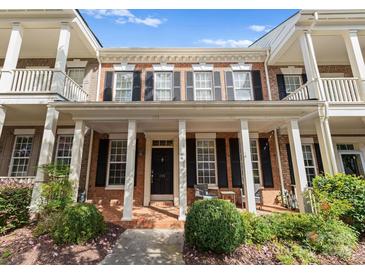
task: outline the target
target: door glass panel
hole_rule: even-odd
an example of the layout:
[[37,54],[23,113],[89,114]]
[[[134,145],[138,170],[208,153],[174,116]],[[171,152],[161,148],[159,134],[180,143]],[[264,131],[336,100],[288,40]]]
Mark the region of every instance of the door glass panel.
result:
[[342,154],[341,156],[343,164],[343,166],[345,174],[352,174],[358,176],[364,175],[364,171],[360,155],[358,154]]

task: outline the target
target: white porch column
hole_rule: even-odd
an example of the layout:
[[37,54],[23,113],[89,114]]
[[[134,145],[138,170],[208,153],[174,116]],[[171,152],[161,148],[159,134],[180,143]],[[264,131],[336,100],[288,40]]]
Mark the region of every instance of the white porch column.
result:
[[87,129],[84,121],[82,120],[76,120],[75,125],[73,141],[72,148],[72,153],[70,165],[70,169],[69,180],[73,182],[74,186],[74,201],[76,202],[77,200],[79,184],[81,167],[83,150],[84,142],[84,137]]
[[[308,89],[310,98],[323,98],[319,95],[323,93],[323,85],[321,81],[320,75],[317,63],[314,49],[311,35],[309,32],[305,31],[303,35],[300,38],[300,45],[303,57],[304,64],[308,82],[314,81],[314,83],[309,85]],[[318,84],[315,84],[317,80]]]
[[243,183],[245,195],[245,201],[246,207],[249,212],[255,213],[256,211],[255,193],[254,188],[253,170],[252,165],[252,161],[250,144],[249,131],[248,122],[245,120],[240,120],[240,130],[239,135],[241,155],[241,164],[242,178],[244,178]]
[[48,164],[52,163],[52,157],[54,149],[54,145],[56,136],[57,123],[59,115],[59,113],[56,109],[52,107],[48,107],[44,128],[41,147],[40,152],[38,163],[38,168],[36,173],[35,184],[33,188],[32,197],[30,208],[30,212],[37,212],[40,202],[41,186],[45,179],[45,175],[41,167]]
[[187,180],[186,157],[186,121],[184,120],[180,120],[179,123],[179,220],[185,221],[186,217],[187,201]]
[[296,186],[296,192],[298,203],[298,205],[300,212],[305,212],[305,203],[303,194],[307,187],[307,181],[305,168],[302,147],[299,127],[298,120],[291,120],[288,124],[288,133],[291,153],[293,164],[294,173]]
[[360,96],[362,100],[365,100],[365,66],[364,59],[359,41],[357,30],[352,30],[345,32],[343,36],[345,43],[353,75],[355,77],[359,78],[359,82],[358,80],[359,86]]
[[4,106],[0,105],[0,139],[1,137],[2,131],[5,121],[6,114],[6,110]]
[[133,198],[134,186],[135,168],[136,136],[137,126],[135,120],[128,120],[128,135],[127,146],[126,173],[125,177],[124,196],[124,204],[122,220],[128,221],[132,220]]
[[18,23],[13,23],[10,37],[4,63],[2,70],[6,71],[2,73],[0,81],[0,93],[1,91],[5,92],[10,91],[12,82],[13,75],[11,71],[16,68],[19,57],[21,47],[22,43],[23,33],[23,29],[20,23],[16,22]]
[[328,119],[329,118],[323,117],[318,117],[320,118],[315,121],[315,125],[318,139],[320,147],[322,161],[323,163],[324,172],[330,174],[330,175],[334,175],[338,172],[335,155],[334,149],[332,141]]
[[[57,53],[56,58],[55,65],[54,69],[63,72],[65,72],[67,61],[70,39],[70,28],[69,23],[61,23],[59,38],[57,49]],[[56,72],[53,78],[52,84],[51,87],[51,91],[56,92],[61,92],[63,88],[64,79],[65,75],[59,72]]]

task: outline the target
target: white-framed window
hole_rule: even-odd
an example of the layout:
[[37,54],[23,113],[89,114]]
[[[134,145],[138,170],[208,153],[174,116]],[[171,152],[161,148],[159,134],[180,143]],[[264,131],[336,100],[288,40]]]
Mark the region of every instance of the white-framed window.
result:
[[81,87],[83,86],[83,82],[85,74],[85,68],[68,68],[67,71],[67,75],[73,80]]
[[71,161],[72,151],[73,135],[58,135],[57,139],[57,143],[55,159],[55,164],[65,166],[70,166]]
[[107,172],[107,186],[120,186],[125,184],[126,165],[127,151],[127,139],[116,139],[114,140],[110,140],[109,147],[108,169]]
[[216,146],[215,139],[196,139],[196,153],[197,175],[197,184],[203,184],[216,185],[217,183],[216,152]]
[[302,149],[303,153],[304,163],[306,173],[307,183],[308,186],[312,186],[312,182],[315,177],[316,177],[318,173],[317,168],[315,161],[314,153],[314,149],[312,144],[302,144]]
[[194,72],[194,96],[196,101],[206,101],[213,100],[212,78],[212,72]]
[[156,72],[155,75],[155,93],[154,100],[157,101],[171,101],[173,96],[172,97],[173,81],[173,73],[171,72]]
[[132,101],[133,80],[133,72],[116,72],[115,74],[114,95],[113,93],[114,101],[123,102],[127,102]]
[[252,85],[251,74],[250,72],[240,71],[234,71],[233,73],[234,87],[234,96],[235,100],[251,100],[253,99],[252,92]]
[[284,79],[286,91],[287,94],[289,94],[293,92],[297,89],[303,84],[302,75],[292,75],[288,74],[290,75],[284,75]]
[[250,142],[251,155],[252,167],[253,172],[254,184],[261,184],[261,173],[260,156],[258,148],[258,141],[255,139],[251,139]]
[[10,167],[9,174],[14,177],[23,176],[27,176],[28,172],[29,163],[32,149],[33,137],[33,135],[16,135],[14,144],[13,149]]

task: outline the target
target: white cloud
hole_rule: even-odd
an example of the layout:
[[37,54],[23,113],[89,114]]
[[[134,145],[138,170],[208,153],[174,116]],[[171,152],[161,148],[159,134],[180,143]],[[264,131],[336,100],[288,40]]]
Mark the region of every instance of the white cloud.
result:
[[120,24],[132,23],[137,24],[141,24],[152,27],[157,27],[165,21],[158,18],[155,18],[151,16],[149,16],[145,18],[138,17],[132,13],[128,10],[124,9],[98,9],[92,10],[88,9],[90,10],[85,10],[85,13],[97,19],[101,19],[107,17],[111,17],[115,18],[115,23]]
[[253,31],[258,32],[267,32],[271,30],[271,26],[267,25],[257,25],[253,24],[255,25],[250,25],[248,28]]
[[213,46],[222,47],[232,47],[230,48],[246,47],[253,43],[252,42],[251,40],[236,40],[230,39],[226,40],[220,39],[201,39],[203,40],[199,40],[199,42],[204,44]]

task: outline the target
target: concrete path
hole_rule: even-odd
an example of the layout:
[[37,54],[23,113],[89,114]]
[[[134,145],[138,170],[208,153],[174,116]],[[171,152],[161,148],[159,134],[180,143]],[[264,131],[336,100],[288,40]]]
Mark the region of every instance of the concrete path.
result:
[[135,264],[133,265],[154,264],[185,264],[182,257],[183,241],[183,230],[161,229],[128,229],[123,233],[122,233],[115,246],[111,254],[107,255],[101,263],[102,264],[117,265],[128,265]]

